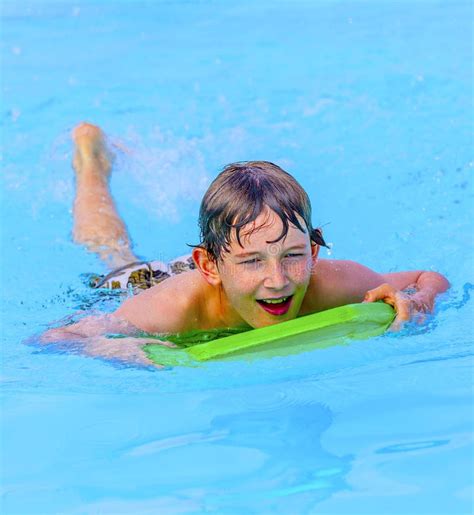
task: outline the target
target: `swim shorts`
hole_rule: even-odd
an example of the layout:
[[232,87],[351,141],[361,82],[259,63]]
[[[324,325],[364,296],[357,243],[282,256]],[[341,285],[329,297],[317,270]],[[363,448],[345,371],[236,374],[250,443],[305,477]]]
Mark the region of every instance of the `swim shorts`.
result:
[[94,288],[125,289],[147,289],[157,284],[170,277],[197,268],[190,254],[178,258],[167,264],[161,261],[141,262],[133,262],[117,269],[104,276],[93,276],[90,280],[90,286]]

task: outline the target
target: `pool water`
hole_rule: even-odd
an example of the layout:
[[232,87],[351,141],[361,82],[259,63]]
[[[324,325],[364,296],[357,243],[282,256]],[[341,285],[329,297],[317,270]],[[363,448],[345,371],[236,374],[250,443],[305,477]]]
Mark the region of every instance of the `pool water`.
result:
[[[101,513],[334,514],[466,514],[472,512],[473,458],[472,433],[473,278],[472,7],[469,2],[288,1],[230,2],[204,1],[8,1],[2,3],[2,254],[2,339],[1,512],[7,514]],[[105,271],[99,260],[71,242],[72,192],[70,129],[83,119],[103,126],[116,155],[111,186],[140,256],[167,260],[187,252],[186,243],[197,243],[196,219],[201,195],[222,166],[236,160],[264,159],[276,162],[294,174],[313,198],[313,224],[322,226],[332,249],[322,258],[353,259],[382,272],[415,269],[438,270],[448,277],[453,287],[438,304],[436,314],[424,327],[410,326],[400,333],[284,358],[206,364],[199,368],[150,371],[89,358],[74,352],[43,350],[23,342],[58,320],[81,310],[111,311],[121,300],[118,295],[93,292],[85,284],[85,274]]]

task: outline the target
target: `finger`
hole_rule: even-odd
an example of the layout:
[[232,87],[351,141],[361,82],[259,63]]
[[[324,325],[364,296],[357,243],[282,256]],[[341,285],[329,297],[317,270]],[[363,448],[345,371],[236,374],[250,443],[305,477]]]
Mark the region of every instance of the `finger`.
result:
[[161,345],[170,348],[177,348],[178,346],[170,341],[166,341],[157,339],[143,339],[142,341],[141,339],[141,344],[145,345],[152,344],[157,345]]
[[58,328],[54,328],[47,331],[41,335],[41,340],[39,340],[43,343],[48,343],[52,342],[59,341],[61,340],[63,336],[63,331]]
[[394,306],[397,313],[397,318],[403,321],[408,321],[411,317],[411,307],[410,302],[405,299],[399,297],[395,299],[395,303]]
[[114,358],[124,362],[125,363],[131,363],[135,365],[139,365],[148,367],[152,367],[160,369],[164,368],[163,366],[158,364],[151,360],[143,349],[144,345],[144,340],[133,338],[126,338],[126,344],[117,345],[116,347],[109,350],[108,357]]
[[393,307],[395,306],[395,297],[392,295],[381,295],[375,294],[369,296],[364,299],[363,303],[369,303],[373,302],[382,301],[387,304],[388,304]]
[[137,363],[145,366],[152,367],[159,369],[164,369],[165,367],[153,361],[149,358],[148,358],[144,352],[138,358],[136,362]]
[[393,332],[399,332],[402,328],[404,324],[407,321],[403,320],[402,320],[397,317],[396,317],[394,321],[389,328],[388,331]]
[[378,300],[380,293],[380,289],[378,288],[375,289],[367,291],[364,298],[364,302],[373,302],[377,300]]
[[392,304],[394,297],[395,292],[394,288],[390,285],[385,283],[369,291],[366,294],[364,298],[364,302],[373,302],[378,300],[382,300],[385,302]]
[[415,320],[417,325],[424,325],[427,319],[427,317],[425,313],[418,312],[415,318]]

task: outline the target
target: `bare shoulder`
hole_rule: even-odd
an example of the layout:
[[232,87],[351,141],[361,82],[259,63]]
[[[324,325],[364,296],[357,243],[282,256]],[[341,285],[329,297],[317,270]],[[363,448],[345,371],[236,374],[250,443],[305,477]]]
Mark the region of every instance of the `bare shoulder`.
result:
[[172,277],[153,287],[125,301],[115,313],[120,317],[126,320],[141,330],[152,333],[175,333],[194,329],[198,324],[199,314],[198,309],[199,301],[206,286],[198,271],[190,271]]
[[311,279],[303,306],[305,313],[309,313],[328,309],[346,304],[361,302],[364,298],[367,291],[378,286],[384,282],[383,276],[363,265],[353,261],[347,260],[324,260],[320,259],[316,264],[312,273]]

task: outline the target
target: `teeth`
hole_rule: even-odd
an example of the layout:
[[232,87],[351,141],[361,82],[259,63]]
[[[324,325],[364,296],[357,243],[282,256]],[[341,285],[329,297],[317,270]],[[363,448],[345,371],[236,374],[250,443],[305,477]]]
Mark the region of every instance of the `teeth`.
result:
[[285,302],[289,297],[282,297],[284,298],[276,299],[262,299],[263,302],[270,304],[277,304]]

